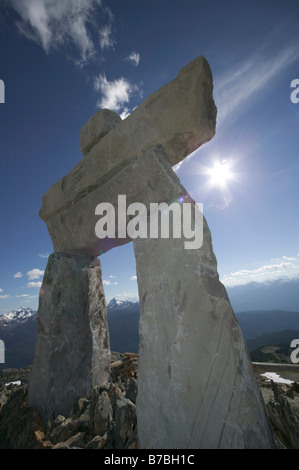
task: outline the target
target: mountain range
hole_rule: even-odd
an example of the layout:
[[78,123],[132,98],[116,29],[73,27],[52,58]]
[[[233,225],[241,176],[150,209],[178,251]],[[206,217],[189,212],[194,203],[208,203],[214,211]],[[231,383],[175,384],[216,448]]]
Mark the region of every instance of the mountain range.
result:
[[232,287],[226,287],[232,306],[235,312],[251,311],[256,310],[276,310],[299,311],[299,280],[298,276],[293,278],[282,278],[277,280],[265,282],[253,282],[243,285]]
[[37,337],[36,320],[36,312],[29,308],[21,307],[5,315],[0,315],[0,339],[4,340],[5,348],[5,363],[0,365],[0,369],[9,368],[22,368],[32,364],[34,349]]
[[[227,289],[232,304],[238,321],[250,352],[265,345],[273,345],[288,344],[292,339],[299,338],[299,278],[288,283],[282,280],[263,285],[256,283],[236,288]],[[5,364],[0,364],[0,369],[9,368],[22,368],[32,364],[35,344],[37,335],[36,318],[36,312],[29,308],[21,307],[5,315],[0,315],[0,338],[5,342]],[[139,324],[139,303],[136,299],[118,300],[114,298],[107,304],[107,313],[111,350],[121,352],[138,352],[139,338],[138,330]],[[236,306],[249,307],[248,311],[237,310]],[[257,304],[257,299],[264,308],[254,308]],[[286,305],[293,306],[293,311],[287,310]],[[270,295],[278,299],[276,304]],[[268,296],[268,303],[265,301]]]

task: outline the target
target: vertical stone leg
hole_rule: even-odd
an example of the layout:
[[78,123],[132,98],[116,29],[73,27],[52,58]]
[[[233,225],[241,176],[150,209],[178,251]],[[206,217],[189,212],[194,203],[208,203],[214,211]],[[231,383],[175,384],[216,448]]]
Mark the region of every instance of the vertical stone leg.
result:
[[204,220],[203,246],[198,249],[184,249],[184,239],[138,239],[134,241],[140,302],[140,337],[137,412],[139,444],[141,448],[192,448],[273,448],[274,442],[261,395],[256,382],[244,340],[224,287],[219,280],[208,226]]
[[109,336],[107,323],[105,298],[102,283],[100,261],[96,258],[91,261],[72,255],[54,253],[49,258],[40,293],[38,315],[38,335],[29,387],[28,405],[37,409],[45,421],[59,414],[67,415],[77,398],[88,395],[94,386],[99,385],[107,381],[110,369],[110,353]]

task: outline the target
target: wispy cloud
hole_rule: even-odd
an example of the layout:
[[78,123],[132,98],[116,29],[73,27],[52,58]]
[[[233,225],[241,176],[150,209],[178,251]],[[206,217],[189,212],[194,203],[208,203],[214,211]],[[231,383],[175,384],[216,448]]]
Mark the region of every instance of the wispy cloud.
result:
[[38,256],[44,259],[46,259],[51,255],[48,253],[39,253]]
[[[102,0],[23,0],[12,0],[11,5],[20,16],[17,25],[20,33],[24,35],[27,39],[34,41],[42,47],[46,53],[61,47],[76,50],[79,57],[80,64],[84,64],[95,54],[96,50],[94,36],[98,35],[98,40],[102,49],[110,46],[112,42],[111,33],[111,24],[112,14],[108,8],[98,8],[102,6]],[[98,21],[101,19],[109,22],[109,26],[98,27]]]
[[23,274],[20,272],[18,272],[14,274],[14,278],[19,278],[23,277]]
[[0,292],[3,292],[3,289],[0,288]]
[[140,53],[138,53],[134,51],[124,60],[131,62],[133,65],[138,66],[138,65],[140,61]]
[[111,25],[105,25],[99,32],[100,37],[99,40],[101,49],[103,50],[106,48],[113,47],[115,43],[115,41],[112,36],[112,32]]
[[292,257],[282,256],[284,257],[271,258],[272,263],[266,264],[254,269],[242,269],[225,276],[220,281],[228,287],[233,287],[238,285],[242,285],[246,284],[250,282],[264,282],[276,280],[285,277],[291,277],[295,275],[299,275],[299,263],[296,262],[296,258]]
[[[26,294],[22,294],[20,295],[16,295],[16,298],[27,298],[26,302],[30,302],[30,299],[34,299],[40,297],[37,295],[30,295]],[[32,287],[34,287],[33,285]]]
[[42,284],[43,283],[39,281],[37,282],[31,282],[27,283],[27,287],[30,288],[40,288]]
[[269,50],[263,45],[259,50],[242,62],[238,62],[228,68],[229,71],[215,77],[214,83],[215,87],[214,97],[218,110],[217,121],[219,125],[223,124],[225,120],[235,121],[242,114],[247,111],[262,91],[266,91],[274,86],[273,81],[283,70],[299,58],[299,50],[297,45],[280,46],[276,49],[276,53],[273,55],[273,48]]
[[136,275],[132,275],[134,276],[131,276],[130,280],[137,280],[137,276]]
[[95,78],[94,83],[94,87],[97,92],[101,93],[102,97],[97,103],[97,107],[102,108],[106,108],[117,112],[124,111],[129,112],[127,107],[125,106],[130,100],[132,96],[140,90],[137,86],[132,84],[126,79],[122,77],[113,81],[108,81],[105,74],[101,74]]
[[123,120],[127,118],[131,113],[128,107],[124,107],[123,111],[120,114],[121,119]]
[[6,294],[7,295],[0,295],[0,299],[6,299],[10,297],[10,296]]

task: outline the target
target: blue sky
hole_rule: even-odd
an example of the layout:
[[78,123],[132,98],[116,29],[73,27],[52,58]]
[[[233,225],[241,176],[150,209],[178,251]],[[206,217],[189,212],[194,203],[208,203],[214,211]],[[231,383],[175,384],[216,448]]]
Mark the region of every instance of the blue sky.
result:
[[[280,1],[158,0],[145,1],[132,0],[10,0],[0,5],[0,78],[5,84],[5,103],[0,103],[0,179],[1,213],[0,250],[0,314],[22,305],[37,309],[39,289],[48,255],[54,250],[45,224],[38,216],[42,196],[52,184],[70,171],[82,157],[79,146],[79,131],[100,106],[115,109],[123,118],[150,94],[175,77],[181,68],[199,55],[204,55],[210,64],[214,79],[214,97],[218,110],[216,136],[184,161],[176,171],[182,183],[195,199],[204,204],[204,212],[211,230],[221,280],[228,286],[254,281],[262,281],[299,274],[299,221],[298,212],[299,190],[299,103],[291,103],[291,81],[299,77],[299,5],[297,0]],[[111,251],[101,258],[107,299],[138,296],[133,248],[130,244]],[[212,184],[210,171],[218,161],[230,166],[230,175],[225,184]]]

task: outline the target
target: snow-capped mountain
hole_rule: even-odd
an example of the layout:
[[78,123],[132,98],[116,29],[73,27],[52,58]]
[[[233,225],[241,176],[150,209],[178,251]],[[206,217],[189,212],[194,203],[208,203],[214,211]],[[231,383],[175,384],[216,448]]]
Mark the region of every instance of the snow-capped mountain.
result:
[[27,307],[21,307],[16,310],[13,310],[7,314],[0,315],[0,339],[5,343],[5,363],[0,365],[0,370],[6,368],[20,368],[32,365],[34,351],[37,335],[37,329],[36,320],[37,316],[35,311]]
[[111,299],[107,306],[108,313],[111,310],[115,311],[122,310],[130,309],[132,306],[135,307],[137,303],[138,305],[139,303],[139,299],[134,297],[130,298],[125,299],[127,300],[118,300],[114,298]]
[[13,324],[18,323],[22,323],[28,319],[36,314],[36,311],[34,311],[30,308],[26,307],[20,307],[16,310],[13,310],[7,314],[0,315],[0,325],[5,326],[10,326]]

